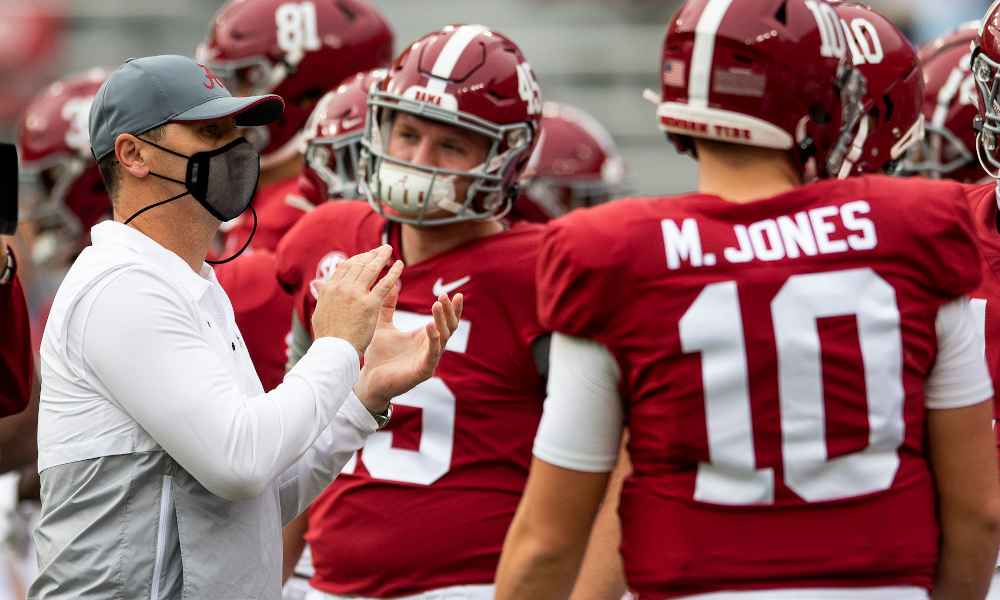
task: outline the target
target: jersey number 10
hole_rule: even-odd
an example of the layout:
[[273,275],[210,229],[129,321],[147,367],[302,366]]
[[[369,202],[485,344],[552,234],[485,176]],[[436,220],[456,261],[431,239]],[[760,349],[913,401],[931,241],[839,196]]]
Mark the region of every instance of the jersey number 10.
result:
[[[770,304],[777,355],[783,479],[788,488],[807,502],[833,501],[889,489],[899,466],[898,449],[904,440],[901,320],[893,287],[870,268],[790,276]],[[678,322],[683,352],[700,353],[707,427],[709,462],[698,463],[694,499],[711,504],[736,505],[774,504],[774,469],[756,467],[743,321],[736,282],[728,281],[707,285]],[[864,370],[869,432],[868,446],[863,450],[830,459],[827,454],[821,344],[817,322],[819,318],[855,315]]]

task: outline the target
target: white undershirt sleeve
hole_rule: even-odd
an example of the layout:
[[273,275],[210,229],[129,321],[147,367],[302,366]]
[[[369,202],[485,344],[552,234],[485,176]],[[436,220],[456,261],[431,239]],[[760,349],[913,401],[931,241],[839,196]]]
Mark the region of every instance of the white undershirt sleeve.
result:
[[592,340],[555,333],[552,338],[549,360],[548,393],[533,450],[534,456],[556,466],[577,471],[596,473],[612,471],[617,462],[624,421],[624,414],[619,389],[620,372],[617,362],[606,347]]
[[984,359],[982,346],[976,333],[974,313],[966,296],[962,296],[943,305],[938,312],[936,322],[938,345],[937,358],[924,384],[925,404],[928,409],[942,409],[959,408],[976,404],[992,397],[993,389],[989,372]]
[[274,391],[249,398],[193,321],[192,315],[178,302],[169,285],[150,285],[155,275],[140,267],[126,272],[107,285],[94,301],[87,320],[83,341],[86,364],[118,405],[128,413],[166,452],[212,493],[229,500],[245,500],[257,496],[267,485],[300,459],[335,418],[359,377],[359,355],[347,341],[333,338],[319,338]]

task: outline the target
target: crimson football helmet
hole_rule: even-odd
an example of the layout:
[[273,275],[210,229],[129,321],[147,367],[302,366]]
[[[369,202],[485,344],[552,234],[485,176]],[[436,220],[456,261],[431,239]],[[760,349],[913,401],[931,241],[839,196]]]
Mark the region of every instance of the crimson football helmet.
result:
[[381,13],[368,0],[230,0],[219,11],[212,22],[207,40],[197,50],[196,57],[212,71],[233,94],[238,96],[274,93],[285,99],[285,111],[279,119],[270,125],[248,131],[246,136],[260,149],[262,168],[268,168],[291,158],[302,146],[297,136],[320,97],[355,72],[388,66],[393,57],[393,32]]
[[44,264],[68,251],[77,251],[87,243],[90,228],[112,212],[109,197],[91,151],[89,132],[89,115],[94,96],[109,74],[100,68],[53,83],[30,103],[18,126],[16,138],[20,163],[20,200],[22,208],[22,220],[33,222],[36,234],[32,250],[34,263]]
[[909,175],[921,175],[935,179],[948,178],[967,183],[977,182],[986,176],[974,153],[976,146],[976,133],[973,124],[978,114],[976,81],[971,68],[972,48],[978,36],[979,22],[971,22],[924,45],[919,51],[924,80],[924,96],[925,138],[920,145],[914,147],[900,172]]
[[538,143],[527,165],[521,184],[521,194],[550,218],[556,218],[576,208],[593,206],[629,194],[630,187],[627,181],[628,169],[618,152],[613,139],[606,129],[592,117],[579,109],[571,106],[554,102],[545,102],[542,108],[541,128]]
[[837,13],[825,0],[733,0],[724,3],[711,0],[687,0],[668,26],[663,45],[660,92],[657,111],[659,126],[682,151],[694,152],[690,137],[789,151],[802,172],[821,177],[837,176],[849,149],[853,131],[862,113],[864,78],[851,64],[847,42]]
[[[535,145],[540,124],[542,102],[535,75],[516,45],[504,36],[481,25],[452,25],[419,39],[393,62],[384,81],[371,92],[368,103],[369,112],[362,141],[360,189],[375,210],[393,221],[418,225],[436,225],[498,216],[508,211],[518,191],[517,183]],[[482,165],[467,171],[456,171],[414,164],[388,155],[388,141],[397,110],[484,135],[492,144]],[[456,197],[453,181],[457,176],[471,181],[465,198]],[[451,215],[427,217],[440,209]]]
[[867,92],[863,98],[864,117],[859,121],[850,150],[838,174],[839,178],[866,173],[893,172],[908,149],[923,139],[924,118],[922,113],[924,86],[917,51],[898,28],[884,16],[868,7],[850,0],[830,2],[840,17],[854,66],[865,76]]
[[370,90],[386,77],[386,69],[377,69],[358,74],[344,82],[335,90],[328,92],[318,103],[306,124],[303,134],[304,168],[299,180],[299,190],[311,203],[316,204],[329,200],[360,198],[356,173],[360,155],[360,145],[367,113],[367,101]]

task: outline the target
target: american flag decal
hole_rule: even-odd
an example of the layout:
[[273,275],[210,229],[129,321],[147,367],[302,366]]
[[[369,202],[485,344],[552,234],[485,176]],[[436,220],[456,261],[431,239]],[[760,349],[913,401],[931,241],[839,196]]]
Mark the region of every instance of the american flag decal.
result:
[[685,64],[682,60],[670,59],[665,62],[662,80],[664,85],[675,87],[683,87],[685,83]]

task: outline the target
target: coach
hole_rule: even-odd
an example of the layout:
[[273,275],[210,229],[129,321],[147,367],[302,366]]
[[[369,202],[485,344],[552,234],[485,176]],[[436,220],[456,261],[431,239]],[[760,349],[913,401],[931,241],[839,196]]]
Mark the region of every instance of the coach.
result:
[[433,304],[434,322],[416,331],[402,334],[390,325],[401,262],[377,280],[390,255],[387,246],[347,260],[320,291],[314,324],[319,338],[274,391],[264,393],[234,320],[232,306],[204,259],[220,223],[238,216],[249,205],[259,173],[259,156],[236,127],[264,125],[279,118],[284,104],[277,96],[234,98],[208,69],[182,56],[159,56],[128,61],[105,82],[95,98],[90,117],[91,142],[112,202],[115,219],[92,228],[93,245],[80,254],[56,295],[43,338],[39,434],[42,516],[35,535],[40,571],[28,598],[279,599],[281,572],[281,529],[322,491],[372,432],[388,420],[390,399],[431,376],[461,311],[461,297]]

